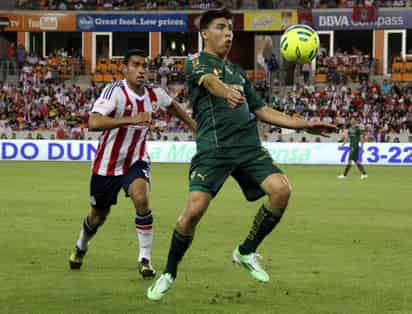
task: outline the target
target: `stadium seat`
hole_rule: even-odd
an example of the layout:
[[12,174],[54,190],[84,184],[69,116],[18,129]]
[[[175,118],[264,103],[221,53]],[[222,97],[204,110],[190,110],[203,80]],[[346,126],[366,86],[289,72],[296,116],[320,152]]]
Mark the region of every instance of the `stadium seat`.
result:
[[317,75],[316,73],[315,81],[316,79],[316,83],[325,83],[327,80],[327,74],[322,73],[318,73]]
[[254,81],[255,77],[254,76],[254,71],[252,70],[247,70],[246,73],[247,78],[251,81]]
[[404,64],[405,63],[401,62],[400,58],[395,58],[395,60],[393,64],[392,65],[392,72],[391,77],[393,81],[397,81],[399,82],[404,80]]
[[263,71],[255,71],[255,73],[254,77],[257,81],[259,79],[261,80],[265,78],[265,72]]
[[115,78],[113,74],[109,72],[107,72],[103,74],[103,81],[106,83],[108,83],[114,80],[115,80]]
[[102,72],[103,73],[108,71],[108,67],[109,63],[108,59],[103,58],[99,60],[96,66],[96,70],[98,70]]
[[405,62],[403,66],[403,76],[402,81],[409,82],[411,82],[412,80],[412,62]]
[[103,81],[103,76],[101,72],[100,71],[96,71],[93,75],[92,77],[92,81],[96,83],[104,82]]

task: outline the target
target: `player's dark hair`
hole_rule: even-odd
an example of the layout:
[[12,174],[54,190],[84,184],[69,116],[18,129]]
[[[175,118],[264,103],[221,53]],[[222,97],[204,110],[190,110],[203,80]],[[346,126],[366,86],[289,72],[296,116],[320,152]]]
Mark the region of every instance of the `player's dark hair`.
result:
[[199,30],[202,31],[208,28],[211,22],[216,19],[221,18],[232,19],[233,17],[232,13],[226,8],[221,8],[223,9],[215,9],[209,10],[203,13],[200,18],[199,26]]
[[128,50],[124,57],[123,63],[126,65],[128,65],[129,59],[133,56],[139,56],[145,58],[146,58],[146,55],[144,51],[139,49],[130,49],[132,50]]

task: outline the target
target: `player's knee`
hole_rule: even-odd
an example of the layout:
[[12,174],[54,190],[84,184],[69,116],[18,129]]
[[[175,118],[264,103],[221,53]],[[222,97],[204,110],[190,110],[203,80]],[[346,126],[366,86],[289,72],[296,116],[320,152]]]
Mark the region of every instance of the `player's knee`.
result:
[[280,196],[284,199],[289,200],[290,197],[292,192],[292,189],[290,185],[286,183],[283,183],[279,188],[279,192],[278,192]]
[[279,180],[272,182],[269,186],[269,196],[271,196],[284,199],[289,199],[292,192],[292,188],[289,183],[285,180]]
[[91,214],[89,217],[90,224],[93,226],[99,226],[101,225],[105,222],[109,212],[108,210],[101,211],[99,210],[93,210]]
[[269,194],[269,198],[270,204],[272,208],[280,209],[284,209],[287,207],[290,196],[291,196],[292,190],[291,186],[286,181],[284,182],[277,182],[271,186]]

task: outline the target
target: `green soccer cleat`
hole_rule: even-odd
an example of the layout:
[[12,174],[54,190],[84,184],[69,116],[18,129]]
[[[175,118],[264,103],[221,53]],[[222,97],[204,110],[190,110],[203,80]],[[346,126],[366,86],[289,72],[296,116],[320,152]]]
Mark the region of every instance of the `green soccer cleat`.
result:
[[155,277],[156,273],[155,269],[152,266],[149,260],[145,258],[142,258],[138,263],[138,271],[143,278],[144,279],[151,279]]
[[171,275],[171,274],[167,273],[163,273],[153,285],[149,287],[147,291],[147,298],[153,301],[157,301],[161,299],[167,292],[171,287],[174,282],[174,280]]
[[74,270],[75,269],[79,269],[81,268],[83,259],[87,251],[85,250],[81,250],[76,246],[74,251],[70,256],[69,261],[70,269]]
[[256,253],[251,253],[246,255],[242,255],[239,251],[239,250],[238,246],[234,251],[232,255],[232,259],[233,263],[241,265],[248,270],[251,275],[257,280],[261,282],[267,282],[271,279],[270,278],[266,271],[262,268],[257,258],[261,256]]

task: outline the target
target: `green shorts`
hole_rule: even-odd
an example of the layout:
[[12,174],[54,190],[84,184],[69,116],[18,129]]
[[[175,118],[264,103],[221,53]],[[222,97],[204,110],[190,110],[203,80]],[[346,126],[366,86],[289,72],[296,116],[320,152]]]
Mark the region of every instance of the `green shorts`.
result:
[[189,191],[201,191],[211,193],[214,198],[226,180],[231,175],[237,181],[248,201],[253,201],[258,199],[265,195],[265,193],[260,186],[264,179],[274,173],[284,173],[277,166],[266,149],[262,147],[249,147],[245,148],[231,148],[213,149],[209,151],[196,154],[192,160],[189,175]]
[[359,158],[359,148],[355,148],[357,147],[353,148],[350,148],[349,157],[349,161],[351,161],[351,160],[355,162],[357,162]]

